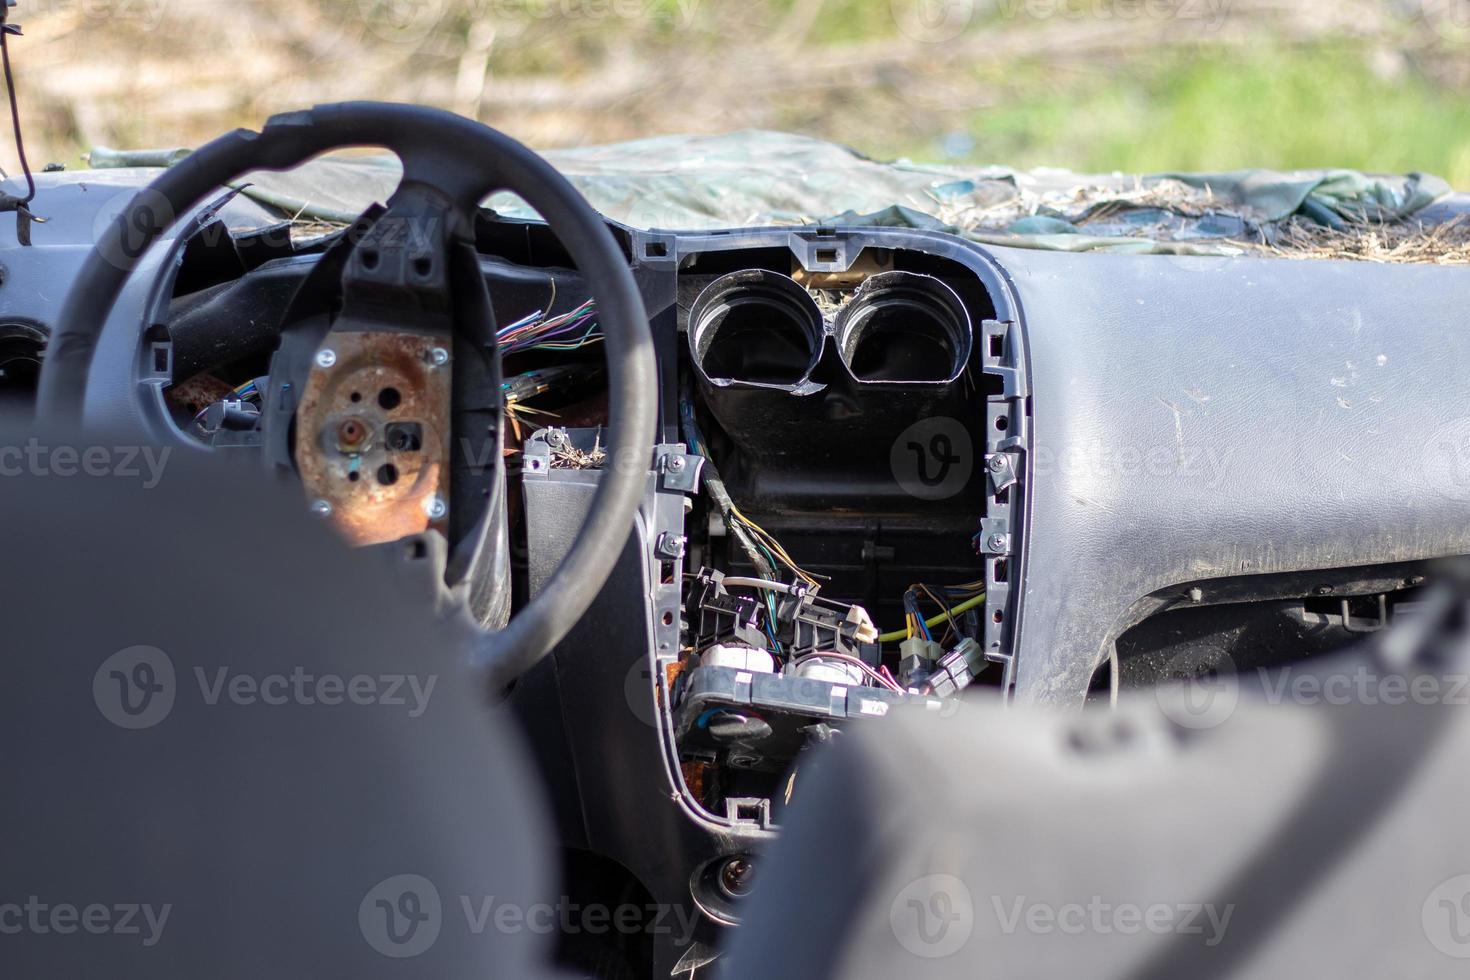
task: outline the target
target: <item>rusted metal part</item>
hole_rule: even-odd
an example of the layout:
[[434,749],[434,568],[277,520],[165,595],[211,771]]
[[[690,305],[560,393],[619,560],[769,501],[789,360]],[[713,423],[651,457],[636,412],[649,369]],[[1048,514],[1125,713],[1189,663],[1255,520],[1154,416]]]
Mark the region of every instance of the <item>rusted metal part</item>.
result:
[[166,398],[172,404],[183,408],[192,414],[197,414],[209,406],[233,394],[233,388],[227,383],[210,374],[199,374],[167,389]]
[[393,541],[433,528],[446,530],[449,484],[451,389],[451,364],[442,360],[447,347],[442,338],[396,332],[344,332],[328,334],[318,351],[297,412],[296,463],[309,500],[330,505],[319,508],[354,545],[366,545]]

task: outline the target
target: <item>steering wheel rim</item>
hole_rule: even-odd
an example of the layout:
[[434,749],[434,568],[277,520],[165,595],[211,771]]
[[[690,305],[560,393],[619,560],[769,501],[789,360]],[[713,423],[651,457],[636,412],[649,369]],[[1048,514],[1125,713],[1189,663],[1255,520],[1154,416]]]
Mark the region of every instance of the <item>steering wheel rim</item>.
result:
[[512,191],[532,206],[567,249],[598,304],[608,370],[607,460],[585,521],[571,549],[535,598],[501,630],[479,632],[475,659],[490,670],[492,684],[504,684],[544,657],[583,615],[605,583],[625,545],[643,495],[654,446],[657,417],[657,373],[651,333],[641,296],[622,252],[601,217],[560,173],[523,144],[485,125],[442,110],[391,103],[355,102],[325,105],[271,117],[259,133],[240,128],[199,148],[146,186],[105,229],[84,262],[63,305],[43,363],[37,401],[38,418],[80,426],[92,361],[102,332],[128,278],[144,254],[175,222],[221,187],[257,170],[288,170],[328,151],[357,146],[381,146],[396,154],[404,166],[400,187],[417,182],[442,190],[469,214],[494,191]]

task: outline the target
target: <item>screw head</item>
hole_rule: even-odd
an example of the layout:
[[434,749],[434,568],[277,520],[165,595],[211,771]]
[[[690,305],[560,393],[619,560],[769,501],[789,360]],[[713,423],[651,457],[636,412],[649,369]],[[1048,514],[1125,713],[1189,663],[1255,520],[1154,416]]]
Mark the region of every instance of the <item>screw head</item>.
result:
[[998,552],[1004,551],[1007,541],[1006,536],[998,533],[991,535],[988,539],[988,543],[991,549]]
[[448,509],[447,504],[442,497],[436,495],[425,501],[424,508],[427,514],[431,520],[441,520],[447,515]]
[[330,368],[336,363],[337,357],[334,351],[329,348],[324,348],[317,352],[315,358],[315,362],[318,367],[323,368]]
[[1002,455],[996,455],[990,458],[989,465],[990,469],[997,472],[1003,469],[1005,465],[1005,461]]
[[447,349],[440,347],[434,347],[428,353],[428,360],[433,366],[438,367],[446,365],[450,360],[450,355]]
[[686,467],[686,461],[684,457],[680,455],[675,455],[668,458],[667,467],[670,472],[680,472]]
[[324,499],[315,499],[310,506],[311,512],[315,515],[322,518],[327,518],[331,516],[333,512],[333,508],[331,503]]

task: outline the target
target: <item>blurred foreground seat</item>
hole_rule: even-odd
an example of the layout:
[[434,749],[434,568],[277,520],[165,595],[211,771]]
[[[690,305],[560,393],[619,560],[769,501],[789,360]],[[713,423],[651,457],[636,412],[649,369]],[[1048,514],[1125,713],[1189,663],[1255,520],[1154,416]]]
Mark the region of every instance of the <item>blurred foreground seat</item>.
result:
[[396,581],[386,562],[346,550],[306,510],[298,485],[268,483],[259,469],[102,437],[23,433],[0,437],[0,446],[22,449],[1,457],[0,502],[7,546],[0,568],[4,610],[0,722],[5,754],[0,807],[0,960],[14,977],[533,977],[542,975],[544,939],[527,926],[526,910],[555,899],[539,799],[513,731],[487,707],[486,692],[461,660],[462,644]]
[[1234,679],[1126,699],[1116,714],[1050,715],[970,702],[958,717],[899,716],[845,740],[805,780],[782,837],[769,854],[726,966],[728,976],[828,978],[1134,978],[1138,980],[1340,977],[1464,977],[1470,973],[1470,718],[1463,670],[1451,665],[1464,641],[1439,643],[1440,670],[1415,682],[1375,675],[1367,653],[1280,677]]

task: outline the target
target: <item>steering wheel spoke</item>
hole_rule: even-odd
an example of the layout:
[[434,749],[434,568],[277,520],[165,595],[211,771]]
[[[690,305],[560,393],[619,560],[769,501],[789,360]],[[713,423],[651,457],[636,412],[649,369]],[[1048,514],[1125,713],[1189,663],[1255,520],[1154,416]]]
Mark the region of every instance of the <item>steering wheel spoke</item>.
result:
[[[606,580],[630,533],[645,486],[646,469],[628,461],[651,460],[656,426],[656,369],[647,316],[627,262],[603,220],[565,179],[531,150],[486,126],[440,110],[380,103],[343,103],[275,116],[259,134],[238,130],[205,145],[159,176],[106,230],[78,273],[49,346],[40,382],[38,413],[64,421],[80,421],[96,344],[129,275],[146,249],[215,190],[254,171],[290,169],[323,152],[353,146],[385,146],[403,161],[404,177],[384,211],[361,223],[341,272],[341,304],[307,363],[301,361],[318,334],[283,358],[295,380],[280,380],[267,400],[267,412],[295,418],[295,463],[314,508],[337,516],[350,541],[378,544],[435,529],[470,545],[471,557],[451,558],[446,581],[452,586],[468,571],[505,577],[505,562],[484,557],[487,549],[504,548],[504,486],[498,457],[501,429],[498,402],[482,396],[488,384],[499,398],[494,318],[473,251],[473,229],[479,202],[495,189],[514,192],[539,212],[566,247],[597,303],[608,363],[609,417],[606,442],[613,465],[603,472],[588,516],[570,551],[536,597],[502,630],[481,632],[476,653],[496,685],[506,682],[543,657],[583,614]],[[497,453],[493,468],[469,475],[454,444],[456,419],[475,428],[464,442]],[[472,489],[482,510],[468,518],[448,506],[458,486]],[[475,624],[500,622],[504,617],[465,607]],[[119,248],[125,235],[136,247]]]

